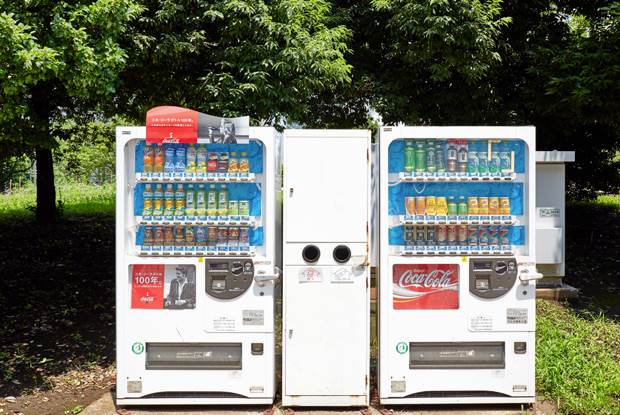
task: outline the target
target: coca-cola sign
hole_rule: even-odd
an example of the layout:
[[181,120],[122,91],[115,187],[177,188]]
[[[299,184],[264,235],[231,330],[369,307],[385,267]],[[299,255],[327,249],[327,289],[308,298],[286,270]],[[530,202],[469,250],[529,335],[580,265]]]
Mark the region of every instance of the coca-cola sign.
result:
[[458,281],[459,266],[455,264],[395,264],[393,268],[393,309],[458,309]]

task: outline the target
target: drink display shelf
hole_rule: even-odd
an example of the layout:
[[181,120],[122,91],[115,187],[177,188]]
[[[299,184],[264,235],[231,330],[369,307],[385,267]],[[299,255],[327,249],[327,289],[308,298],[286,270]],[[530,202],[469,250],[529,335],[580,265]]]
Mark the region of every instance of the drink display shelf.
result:
[[178,247],[173,247],[166,249],[151,249],[144,249],[144,247],[140,247],[138,252],[140,256],[173,257],[212,257],[233,257],[231,256],[251,257],[256,256],[256,249],[252,246],[241,250],[239,249],[231,249],[227,247],[223,248],[211,247]]
[[516,181],[516,174],[484,175],[470,176],[466,174],[458,173],[454,175],[439,175],[436,173],[430,173],[400,172],[398,175],[400,181],[405,182],[482,182],[486,183],[491,182],[497,182]]
[[483,255],[514,255],[514,253],[511,246],[488,246],[484,247],[456,246],[443,246],[439,247],[425,246],[404,246],[399,251],[399,256],[460,256]]
[[234,216],[230,217],[218,216],[176,216],[170,217],[162,216],[160,217],[138,216],[136,218],[136,223],[140,225],[185,225],[190,226],[194,225],[221,226],[241,226],[256,227],[260,222],[259,217],[253,216]]
[[411,215],[399,215],[398,218],[400,224],[407,225],[434,225],[438,224],[455,225],[463,224],[470,225],[513,225],[516,221],[515,216],[507,215],[463,216],[447,216]]
[[255,173],[217,173],[195,174],[181,174],[159,173],[136,173],[136,182],[151,182],[174,183],[219,183],[242,182],[256,182],[256,177]]

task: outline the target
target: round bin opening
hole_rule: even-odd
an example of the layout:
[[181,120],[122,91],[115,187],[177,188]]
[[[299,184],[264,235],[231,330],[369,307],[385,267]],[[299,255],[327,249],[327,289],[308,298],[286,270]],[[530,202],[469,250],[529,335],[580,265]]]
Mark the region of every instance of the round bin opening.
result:
[[312,263],[317,262],[320,256],[320,251],[318,247],[314,245],[307,245],[302,251],[302,256],[304,260],[304,261]]
[[333,253],[333,257],[336,262],[341,263],[346,263],[351,257],[351,252],[349,247],[344,245],[339,245],[334,248]]

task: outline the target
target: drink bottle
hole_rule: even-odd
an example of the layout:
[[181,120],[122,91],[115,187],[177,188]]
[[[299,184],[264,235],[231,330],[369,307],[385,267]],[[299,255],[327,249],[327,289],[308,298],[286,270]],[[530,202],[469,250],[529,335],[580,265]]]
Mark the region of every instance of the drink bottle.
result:
[[410,140],[405,140],[404,157],[404,172],[411,172],[415,170],[415,150],[414,143]]
[[175,169],[175,148],[171,145],[167,145],[164,150],[164,173],[171,174],[173,174]]
[[459,147],[457,157],[458,171],[461,175],[467,172],[468,157],[468,145],[466,140],[462,140]]
[[437,171],[436,168],[436,147],[433,141],[429,140],[427,144],[426,157],[426,171],[430,173],[433,173]]
[[153,172],[154,156],[154,149],[151,145],[147,144],[144,146],[143,155],[143,172]]
[[196,173],[197,159],[196,147],[192,144],[191,144],[187,147],[186,156],[186,167],[185,172],[189,174],[191,174]]
[[424,141],[420,141],[416,143],[415,158],[415,171],[418,173],[422,173],[426,171],[426,150],[425,146]]
[[207,214],[205,188],[204,184],[199,184],[195,196],[195,203],[196,215],[200,216],[204,216]]
[[458,152],[456,140],[448,140],[447,157],[447,171],[451,173],[456,173],[457,169]]
[[184,145],[179,145],[175,151],[175,162],[174,173],[177,175],[181,175],[185,173],[186,165],[186,149]]
[[145,184],[145,188],[143,192],[143,209],[142,216],[151,216],[153,213],[153,201],[154,195],[152,189],[152,185],[150,184]]
[[231,173],[235,173],[239,172],[239,160],[236,152],[231,152],[230,155],[228,165],[228,172]]
[[217,194],[216,185],[210,185],[207,193],[206,206],[206,211],[208,216],[214,216],[218,215],[217,198]]
[[435,147],[436,165],[436,171],[439,173],[445,173],[446,169],[444,146],[445,143],[441,142],[438,142]]
[[164,216],[172,216],[174,213],[174,202],[175,194],[173,184],[169,183],[171,184],[167,184],[164,193]]
[[247,153],[248,152],[242,152],[240,153],[239,164],[239,172],[244,173],[249,173],[250,171],[249,159]]
[[205,174],[207,171],[207,150],[205,146],[206,145],[198,145],[198,147],[196,150],[196,173],[199,174]]
[[228,212],[228,203],[229,199],[228,190],[226,185],[222,185],[217,195],[217,211],[219,216],[226,216]]
[[176,184],[175,201],[175,216],[182,216],[186,215],[186,195],[185,190],[183,184]]
[[163,189],[162,184],[157,184],[153,194],[153,216],[161,216],[163,213],[163,203],[164,193]]
[[188,188],[186,194],[186,198],[185,205],[186,215],[191,216],[195,215],[196,211],[195,202],[195,192],[194,185],[189,183]]
[[159,173],[163,172],[164,166],[164,153],[163,146],[159,144],[157,144],[154,149],[153,171],[155,173]]

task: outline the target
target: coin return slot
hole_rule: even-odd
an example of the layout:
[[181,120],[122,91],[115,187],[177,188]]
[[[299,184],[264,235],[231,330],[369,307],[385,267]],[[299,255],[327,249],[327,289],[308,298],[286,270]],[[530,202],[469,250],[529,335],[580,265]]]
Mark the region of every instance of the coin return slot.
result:
[[479,290],[484,291],[489,289],[489,278],[476,278],[475,281],[475,285],[477,290]]
[[308,245],[302,249],[302,257],[304,261],[309,263],[313,263],[317,262],[320,256],[320,251],[318,247],[314,245]]
[[351,257],[351,253],[350,248],[344,245],[339,245],[334,248],[333,255],[334,260],[338,263],[346,263]]

